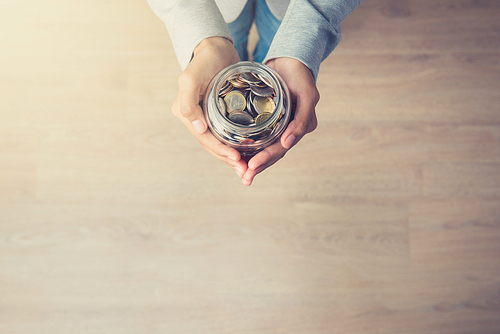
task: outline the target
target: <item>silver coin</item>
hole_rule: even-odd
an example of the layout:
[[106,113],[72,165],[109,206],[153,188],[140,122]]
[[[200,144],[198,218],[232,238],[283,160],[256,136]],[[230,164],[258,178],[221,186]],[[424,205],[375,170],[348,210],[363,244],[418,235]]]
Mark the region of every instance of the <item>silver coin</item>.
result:
[[240,73],[240,79],[246,82],[251,85],[253,84],[257,84],[261,82],[261,80],[255,76],[252,72],[242,72],[244,73]]
[[271,87],[266,86],[266,87],[251,86],[251,90],[255,95],[263,97],[267,97],[272,95],[275,92],[273,88]]
[[227,111],[227,109],[226,104],[222,98],[218,98],[217,101],[217,105],[221,114],[224,116],[226,115]]
[[233,111],[228,114],[228,118],[232,121],[239,124],[244,125],[248,125],[254,122],[253,118],[247,113],[242,111]]
[[258,76],[261,80],[261,81],[267,85],[267,86],[272,87],[272,84],[271,83],[265,76],[258,74]]
[[252,85],[252,86],[263,87],[267,87],[269,86],[265,83],[261,81],[259,83],[253,84]]
[[245,109],[246,105],[246,100],[244,95],[240,92],[236,90],[233,90],[224,97],[224,100],[229,111],[242,111]]
[[236,73],[230,76],[230,77],[225,80],[230,81],[237,79],[238,77],[239,79],[239,73]]
[[253,105],[253,99],[254,95],[249,91],[246,95],[247,106],[246,107],[246,112],[250,114],[254,119],[258,114]]

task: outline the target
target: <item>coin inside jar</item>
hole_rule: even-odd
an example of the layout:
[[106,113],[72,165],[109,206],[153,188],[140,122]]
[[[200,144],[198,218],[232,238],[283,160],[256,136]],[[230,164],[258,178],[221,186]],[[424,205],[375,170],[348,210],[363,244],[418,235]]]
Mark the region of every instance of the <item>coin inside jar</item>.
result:
[[[242,72],[240,73],[231,75],[220,87],[218,95],[222,102],[219,108],[220,113],[232,121],[239,124],[246,125],[256,124],[256,118],[259,114],[266,113],[272,113],[275,108],[275,104],[272,98],[277,95],[273,87],[268,85],[269,83],[262,80],[263,76],[249,72]],[[246,112],[244,113],[234,113],[232,112]]]
[[232,121],[239,124],[244,125],[248,125],[254,122],[254,120],[248,113],[241,111],[233,111],[228,114],[228,118]]
[[253,74],[254,73],[248,72],[242,72],[244,73],[240,73],[240,79],[247,83],[251,85],[256,85],[261,83],[262,81]]
[[259,74],[257,74],[257,77],[266,85],[270,87],[272,87],[272,85],[266,78],[266,77]]
[[258,114],[267,113],[272,113],[275,108],[275,106],[274,102],[271,98],[267,97],[262,97],[256,96],[253,102],[253,105]]
[[217,103],[218,106],[221,113],[221,114],[225,115],[227,111],[227,107],[226,104],[222,98],[218,98]]
[[272,87],[266,86],[262,87],[256,86],[252,86],[250,87],[252,92],[253,93],[258,96],[264,97],[268,97],[274,94],[274,90]]
[[227,108],[231,111],[243,111],[245,108],[247,103],[246,102],[245,96],[240,92],[236,90],[234,90],[230,92],[224,97],[224,101],[226,104]]
[[258,115],[255,119],[255,123],[258,124],[260,124],[266,121],[272,114],[267,112],[266,113],[262,113]]

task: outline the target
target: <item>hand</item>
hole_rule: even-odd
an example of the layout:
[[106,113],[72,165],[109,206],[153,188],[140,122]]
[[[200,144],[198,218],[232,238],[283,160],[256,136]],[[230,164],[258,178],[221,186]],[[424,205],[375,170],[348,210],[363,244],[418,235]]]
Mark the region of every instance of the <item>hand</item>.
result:
[[208,153],[225,162],[236,171],[241,178],[247,170],[247,163],[242,160],[238,151],[223,144],[215,138],[207,128],[206,121],[200,104],[207,86],[212,78],[222,69],[232,64],[240,61],[239,57],[232,43],[227,39],[220,37],[212,37],[204,40],[195,48],[193,58],[189,64],[179,77],[178,81],[179,87],[179,92],[172,107],[172,111],[176,117],[180,119],[192,134]]
[[283,79],[286,83],[290,92],[294,117],[282,135],[279,141],[268,147],[251,158],[248,162],[248,167],[242,178],[242,182],[247,186],[251,185],[253,180],[256,175],[275,163],[285,155],[288,150],[292,147],[306,134],[315,130],[317,126],[317,120],[315,112],[315,108],[320,98],[313,75],[307,67],[301,62],[295,59],[283,57],[269,60],[266,64],[277,72]]

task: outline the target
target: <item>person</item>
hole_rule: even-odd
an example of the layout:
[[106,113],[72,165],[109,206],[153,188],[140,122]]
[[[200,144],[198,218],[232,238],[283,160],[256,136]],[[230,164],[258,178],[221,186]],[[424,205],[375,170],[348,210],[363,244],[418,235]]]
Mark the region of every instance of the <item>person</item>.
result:
[[[334,50],[341,38],[341,21],[360,4],[362,0],[207,0],[200,1],[188,0],[147,0],[152,10],[166,25],[182,71],[178,79],[179,91],[172,107],[172,112],[179,118],[207,152],[224,162],[234,169],[245,185],[251,185],[256,175],[280,160],[288,150],[298,143],[304,135],[313,131],[317,126],[317,119],[315,109],[320,97],[316,84],[316,80],[321,62]],[[239,152],[221,143],[207,130],[207,126],[200,103],[206,88],[211,79],[222,69],[241,60],[248,60],[249,56],[247,49],[248,34],[254,21],[260,37],[252,55],[252,59],[263,63],[275,70],[285,80],[290,92],[294,116],[279,140],[249,159],[243,159]]]

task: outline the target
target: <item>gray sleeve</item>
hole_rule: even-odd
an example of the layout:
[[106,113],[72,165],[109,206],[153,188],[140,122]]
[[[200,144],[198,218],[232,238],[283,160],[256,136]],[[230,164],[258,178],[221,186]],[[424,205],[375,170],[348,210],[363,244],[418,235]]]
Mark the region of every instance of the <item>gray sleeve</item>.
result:
[[194,48],[204,39],[210,37],[219,36],[224,37],[232,41],[230,33],[222,15],[214,0],[147,0],[152,10],[165,24],[167,28],[176,54],[183,71],[190,62]]
[[284,57],[291,57],[299,60],[309,68],[316,80],[321,62],[330,54],[340,41],[341,35],[341,23],[345,17],[357,7],[363,0],[291,0],[284,18],[274,38],[264,62],[273,58]]

